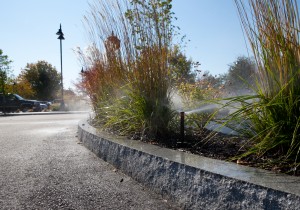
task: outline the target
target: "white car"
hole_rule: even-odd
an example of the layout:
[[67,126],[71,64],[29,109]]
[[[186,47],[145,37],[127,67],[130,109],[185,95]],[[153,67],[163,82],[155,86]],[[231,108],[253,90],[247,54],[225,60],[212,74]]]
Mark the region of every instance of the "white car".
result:
[[46,110],[48,107],[46,104],[42,103],[40,103],[40,106],[41,110]]

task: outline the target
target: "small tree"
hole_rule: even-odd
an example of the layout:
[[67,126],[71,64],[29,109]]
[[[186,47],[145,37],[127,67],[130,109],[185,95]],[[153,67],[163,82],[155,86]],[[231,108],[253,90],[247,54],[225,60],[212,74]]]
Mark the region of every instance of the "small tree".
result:
[[169,59],[169,64],[171,69],[172,75],[172,80],[173,80],[180,83],[183,82],[194,83],[196,78],[196,73],[192,71],[193,67],[193,62],[191,59],[187,59],[186,55],[183,54],[180,50],[179,46],[174,46]]
[[226,89],[235,94],[238,95],[245,94],[245,90],[248,94],[254,86],[257,78],[256,67],[255,61],[253,59],[243,56],[237,58],[237,59],[233,64],[229,65],[229,69],[228,73],[225,78],[226,84]]
[[19,77],[19,80],[24,82],[24,83],[28,82],[34,92],[36,98],[40,100],[50,100],[55,99],[57,92],[59,89],[61,84],[60,83],[60,75],[57,71],[55,67],[45,61],[38,61],[37,63],[33,63],[27,64],[25,69],[23,69]]
[[10,70],[10,66],[9,66],[12,61],[8,59],[8,57],[7,55],[3,55],[3,52],[0,48],[0,92],[4,93],[5,95],[5,87],[7,82],[9,78],[8,75]]

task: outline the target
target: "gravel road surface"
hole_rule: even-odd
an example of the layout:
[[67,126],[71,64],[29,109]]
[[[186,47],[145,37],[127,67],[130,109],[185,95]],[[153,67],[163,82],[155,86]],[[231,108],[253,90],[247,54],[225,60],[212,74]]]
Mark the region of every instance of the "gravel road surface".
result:
[[158,195],[148,190],[138,183],[115,169],[110,165],[97,157],[83,146],[80,143],[77,138],[77,125],[79,120],[87,117],[87,114],[82,113],[80,114],[40,115],[30,115],[0,116],[0,209],[118,209],[133,209],[137,210],[152,209],[176,209],[174,205],[163,199]]

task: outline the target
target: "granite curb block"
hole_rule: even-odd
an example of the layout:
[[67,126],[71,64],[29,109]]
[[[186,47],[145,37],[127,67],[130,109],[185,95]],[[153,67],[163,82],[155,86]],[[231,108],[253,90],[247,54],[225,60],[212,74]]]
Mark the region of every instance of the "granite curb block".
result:
[[90,111],[50,111],[48,112],[25,112],[13,113],[9,113],[3,114],[5,113],[0,113],[0,117],[3,116],[1,117],[14,116],[19,116],[36,115],[50,115],[67,114],[75,114],[88,113],[89,115]]
[[83,145],[96,154],[96,155],[139,182],[156,192],[160,194],[165,198],[177,204],[184,209],[270,209],[274,210],[279,209],[299,209],[300,205],[300,178],[275,173],[259,169],[242,166],[227,162],[208,158],[143,143],[138,141],[134,141],[118,136],[114,136],[96,129],[89,125],[87,121],[80,121],[78,128],[78,136]]

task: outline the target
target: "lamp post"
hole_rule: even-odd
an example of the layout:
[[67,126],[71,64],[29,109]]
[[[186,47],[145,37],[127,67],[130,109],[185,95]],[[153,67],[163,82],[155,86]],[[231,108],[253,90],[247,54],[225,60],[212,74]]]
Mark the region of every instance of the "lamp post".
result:
[[[109,64],[110,63],[115,63],[119,58],[119,61],[118,61],[121,66],[122,69],[122,62],[119,49],[120,49],[120,41],[116,35],[115,37],[113,30],[112,33],[107,39],[104,44],[105,44],[106,52]],[[119,53],[119,57],[118,55],[117,53]]]
[[81,85],[83,85],[83,79],[85,72],[82,66],[81,73]]
[[16,82],[14,80],[13,85],[13,93],[16,93]]
[[55,34],[59,36],[58,38],[60,41],[60,51],[61,67],[61,98],[62,96],[61,101],[60,109],[62,110],[65,110],[64,98],[63,87],[63,72],[62,68],[63,70],[62,65],[62,40],[66,39],[64,37],[64,35],[61,28],[61,24],[60,23],[60,27],[57,33]]
[[113,30],[112,33],[107,39],[105,42],[105,46],[108,52],[110,53],[115,51],[119,49],[120,47],[120,41],[116,35],[115,37]]

